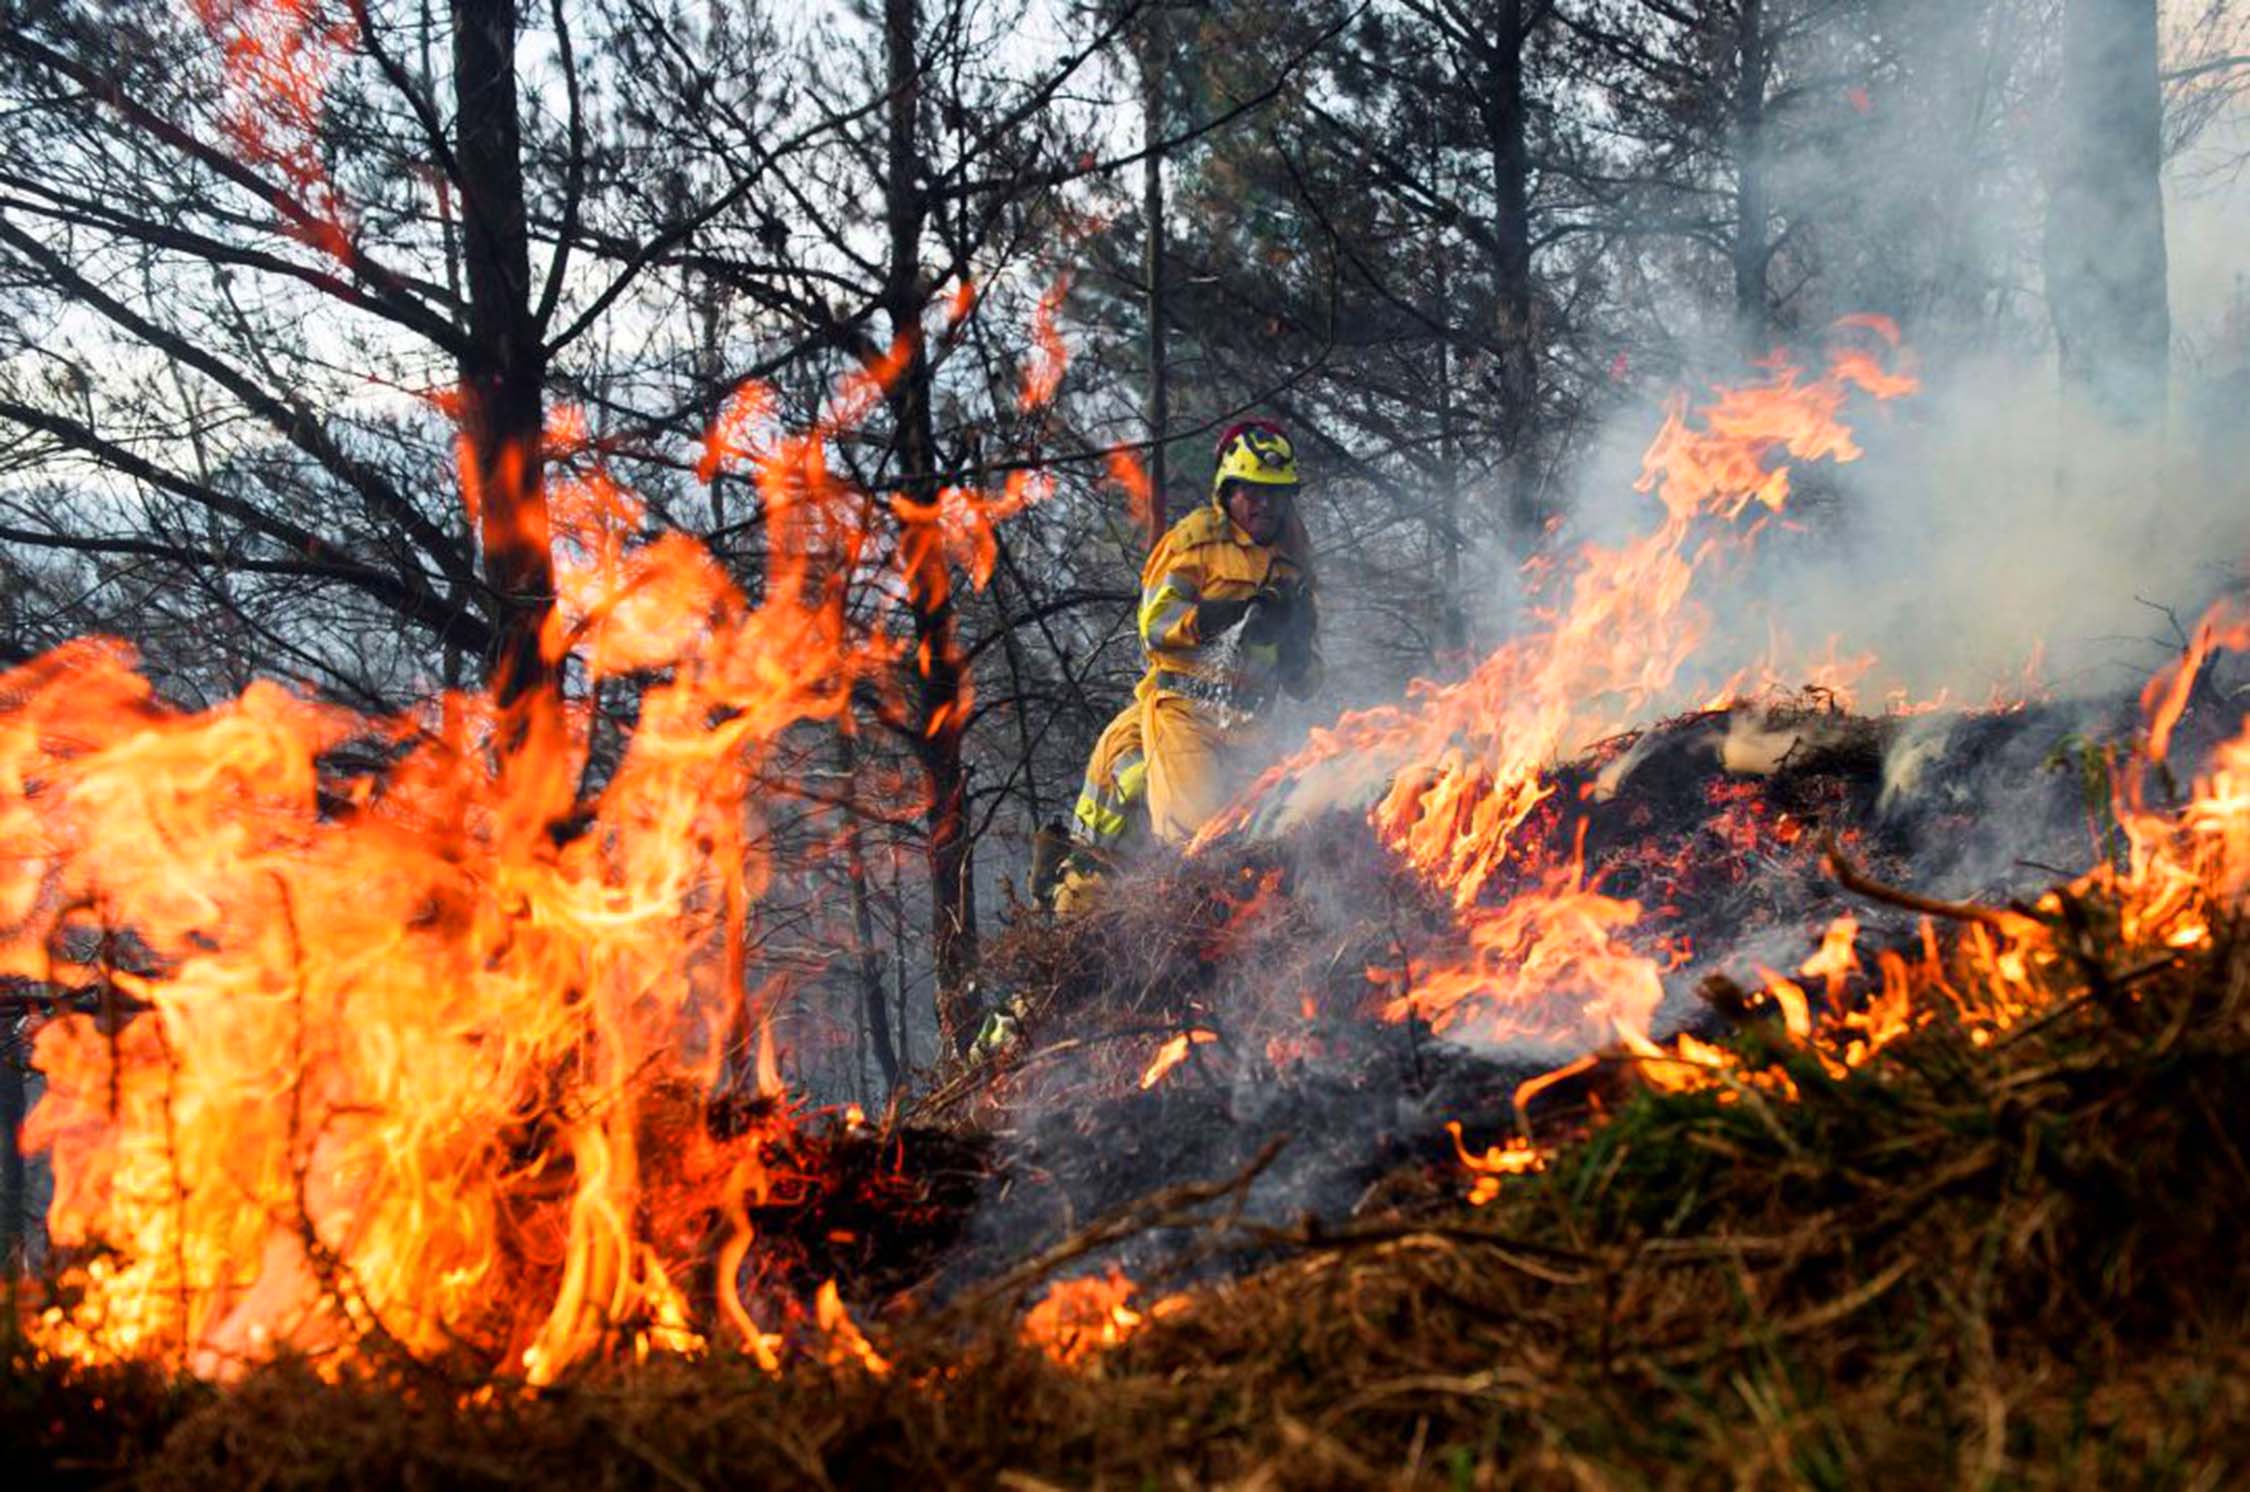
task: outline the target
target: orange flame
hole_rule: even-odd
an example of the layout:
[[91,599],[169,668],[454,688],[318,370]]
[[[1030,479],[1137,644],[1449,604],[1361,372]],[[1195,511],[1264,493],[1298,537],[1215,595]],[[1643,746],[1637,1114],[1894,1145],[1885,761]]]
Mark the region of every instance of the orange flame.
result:
[[[775,737],[798,721],[833,717],[880,654],[848,636],[839,606],[784,562],[753,609],[707,553],[676,536],[627,548],[617,535],[638,513],[597,476],[557,504],[573,561],[559,570],[591,678],[659,668],[621,762],[570,827],[504,794],[489,753],[496,713],[488,700],[451,695],[419,719],[369,720],[256,683],[239,700],[193,715],[166,709],[116,646],[77,644],[0,678],[0,813],[36,832],[11,867],[0,969],[56,984],[107,984],[150,1008],[111,1036],[80,1016],[46,1026],[36,1048],[50,1085],[26,1133],[55,1157],[55,1242],[111,1250],[86,1267],[76,1304],[48,1312],[49,1345],[92,1360],[170,1352],[210,1374],[284,1345],[317,1353],[373,1336],[423,1356],[477,1342],[539,1382],[606,1342],[637,1334],[673,1351],[697,1346],[681,1285],[694,1240],[654,1238],[635,1220],[678,1170],[756,1173],[760,1127],[731,1142],[668,1134],[667,1090],[708,1091],[741,1056],[728,1046],[731,952],[762,872],[751,844],[753,772]],[[50,933],[85,910],[142,952],[133,972],[55,959]],[[332,797],[321,759],[353,741],[387,742],[397,760]],[[582,759],[589,737],[583,708],[556,750]],[[531,779],[577,781],[581,766],[566,758]],[[766,1053],[759,1087],[777,1091]]]
[[1628,948],[1618,936],[1639,921],[1640,905],[1606,896],[1586,884],[1579,859],[1549,873],[1538,887],[1497,909],[1475,908],[1464,913],[1469,950],[1456,964],[1413,964],[1410,987],[1380,1007],[1385,1020],[1419,1018],[1440,1033],[1497,1044],[1522,1038],[1599,1040],[1614,1032],[1644,1033],[1662,998],[1661,972],[1655,960]]
[[1217,1033],[1201,1029],[1192,1029],[1174,1035],[1162,1044],[1140,1077],[1139,1087],[1144,1091],[1150,1089],[1165,1076],[1187,1059],[1191,1046],[1213,1042],[1219,1039]]
[[1057,317],[1071,286],[1070,277],[1066,275],[1057,279],[1041,297],[1034,315],[1032,357],[1024,372],[1019,407],[1028,413],[1051,404],[1058,391],[1069,361],[1066,347],[1057,324]]
[[1120,447],[1109,451],[1105,463],[1109,478],[1126,494],[1128,515],[1136,528],[1142,531],[1151,545],[1157,540],[1155,495],[1151,476],[1144,464],[1131,450]]
[[1127,1305],[1139,1287],[1112,1264],[1104,1275],[1079,1277],[1055,1282],[1026,1314],[1021,1327],[1022,1339],[1067,1369],[1085,1365],[1101,1353],[1120,1345],[1150,1320],[1173,1315],[1187,1305],[1185,1296],[1167,1296],[1144,1312]]
[[1862,968],[1855,949],[1861,925],[1855,915],[1847,913],[1837,916],[1824,934],[1820,948],[1800,965],[1798,972],[1805,977],[1824,979],[1831,1004],[1841,1000],[1847,978]]
[[957,279],[947,303],[946,322],[949,328],[958,326],[967,319],[978,303],[980,292],[976,281],[968,275],[964,275]]
[[832,1366],[854,1363],[876,1378],[888,1377],[891,1369],[889,1362],[876,1351],[843,1306],[836,1280],[830,1279],[822,1284],[816,1293],[816,1324],[828,1339],[827,1362]]
[[1545,1169],[1552,1152],[1537,1146],[1526,1136],[1512,1136],[1505,1144],[1488,1147],[1481,1155],[1468,1150],[1463,1139],[1463,1126],[1457,1121],[1448,1121],[1446,1125],[1461,1163],[1472,1175],[1472,1184],[1467,1199],[1471,1206],[1483,1206],[1497,1198],[1502,1190],[1502,1177],[1528,1174]]
[[357,27],[349,20],[323,21],[318,0],[193,0],[194,11],[206,32],[222,50],[227,87],[220,123],[237,153],[248,164],[275,168],[286,184],[287,194],[276,201],[290,234],[339,259],[349,255],[349,232],[343,204],[321,156],[320,130],[328,85],[343,55],[358,42]]
[[[107,1249],[83,1270],[75,1304],[47,1312],[47,1345],[84,1360],[175,1354],[197,1373],[220,1374],[282,1345],[318,1354],[372,1337],[429,1357],[475,1342],[539,1383],[603,1344],[640,1334],[671,1351],[698,1346],[681,1286],[694,1240],[654,1238],[636,1219],[673,1169],[755,1168],[760,1129],[725,1145],[698,1131],[668,1137],[667,1087],[706,1092],[729,1063],[722,975],[753,885],[751,773],[776,734],[796,721],[834,715],[865,660],[844,638],[839,614],[782,588],[661,659],[674,679],[646,689],[636,737],[576,836],[562,839],[497,797],[488,702],[450,697],[427,722],[365,720],[255,684],[238,700],[195,715],[164,710],[118,648],[76,645],[1,678],[0,793],[8,817],[40,827],[12,868],[10,906],[30,913],[0,945],[0,968],[53,983],[109,984],[150,1008],[113,1035],[78,1015],[43,1028],[35,1052],[50,1085],[26,1130],[29,1145],[52,1151],[58,1187],[49,1222],[57,1245]],[[56,961],[47,935],[77,908],[96,908],[101,929],[146,951],[135,972]],[[324,801],[320,757],[354,739],[391,740],[402,755],[380,780],[360,779],[346,804]],[[666,546],[633,557],[654,567],[685,560]]]
[[2218,651],[2240,651],[2250,647],[2250,614],[2227,602],[2220,602],[2199,622],[2183,655],[2151,678],[2142,695],[2142,707],[2147,729],[2146,757],[2152,765],[2168,760],[2172,734],[2191,699],[2195,683],[2208,659]]
[[[34,1049],[48,1087],[25,1129],[26,1145],[51,1154],[57,1191],[48,1217],[65,1288],[33,1326],[41,1348],[85,1363],[154,1358],[218,1377],[278,1352],[460,1359],[542,1384],[598,1352],[697,1352],[718,1328],[767,1369],[780,1367],[782,1339],[758,1324],[752,1210],[771,1193],[770,1150],[792,1127],[767,1019],[772,991],[750,1006],[746,916],[767,881],[756,786],[761,766],[793,726],[841,718],[856,684],[879,681],[899,647],[848,626],[842,602],[881,507],[829,472],[827,443],[867,411],[912,355],[907,339],[843,386],[812,432],[773,430],[771,394],[746,385],[703,444],[707,475],[748,464],[765,509],[770,559],[755,605],[702,546],[675,532],[648,539],[644,506],[607,472],[576,416],[559,415],[549,502],[559,592],[553,652],[576,652],[587,680],[636,690],[633,731],[582,797],[597,741],[589,689],[528,743],[497,750],[510,721],[490,697],[451,693],[400,719],[372,718],[258,683],[231,702],[191,714],[161,702],[121,644],[77,642],[0,676],[0,821],[15,853],[0,863],[0,969],[129,1013],[121,1023],[81,1012],[47,1022]],[[925,573],[958,561],[981,579],[989,526],[1037,491],[1028,477],[996,499],[954,492],[942,513],[907,517],[901,550]],[[880,1360],[832,1298],[815,1308],[831,1350],[878,1372]]]

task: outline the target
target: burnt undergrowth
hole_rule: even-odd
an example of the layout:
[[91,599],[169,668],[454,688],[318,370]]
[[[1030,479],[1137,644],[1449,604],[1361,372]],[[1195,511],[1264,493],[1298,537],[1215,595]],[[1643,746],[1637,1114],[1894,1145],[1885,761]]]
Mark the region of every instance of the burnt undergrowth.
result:
[[[1248,846],[1221,846],[1186,863],[1157,859],[1115,879],[1091,913],[1061,925],[1026,916],[993,948],[986,974],[1019,1026],[1008,1048],[939,1084],[908,1116],[914,1124],[989,1136],[994,1176],[965,1240],[928,1289],[940,1295],[1067,1235],[1087,1220],[1182,1178],[1232,1175],[1276,1137],[1290,1142],[1244,1199],[1248,1215],[1274,1226],[1311,1216],[1331,1225],[1390,1204],[1400,1169],[1449,1163],[1448,1121],[1500,1121],[1520,1084],[1576,1054],[1573,1045],[1465,1041],[1386,1008],[1416,970],[1460,956],[1461,924],[1450,898],[1376,846],[1361,814],[1333,811]],[[1840,912],[1862,917],[1870,945],[1915,943],[1916,917],[1845,893],[1820,850],[1832,833],[1875,875],[1945,896],[2006,901],[2052,881],[2051,865],[2084,863],[2093,834],[2084,761],[2067,745],[2100,719],[2085,707],[2033,706],[1983,714],[1864,718],[1811,694],[1757,706],[1692,714],[1602,745],[1553,773],[1551,794],[1520,838],[1535,847],[1483,891],[1490,904],[1534,887],[1565,854],[1583,853],[1588,882],[1643,908],[1634,944],[1670,966],[1656,1030],[1718,1035],[1742,1014],[1725,996],[1764,968],[1795,969]],[[1177,1240],[1157,1237],[1118,1250],[1114,1261],[1133,1273],[1177,1262]],[[1140,1080],[1159,1048],[1194,1032],[1178,1065],[1145,1091]],[[1574,1101],[1582,1082],[1547,1095],[1539,1107]],[[1259,1255],[1202,1260],[1224,1274]]]
[[[869,1134],[837,1133],[829,1168],[864,1167],[857,1222],[776,1212],[773,1233],[829,1237],[842,1272],[880,1269],[892,1168],[926,1144],[942,1149],[956,1188],[910,1189],[921,1227],[956,1229],[948,1246],[854,1293],[890,1372],[827,1363],[816,1336],[778,1377],[728,1353],[599,1369],[537,1394],[360,1371],[331,1383],[301,1363],[262,1368],[225,1390],[56,1367],[11,1346],[0,1435],[30,1449],[31,1485],[186,1487],[924,1485],[957,1486],[2221,1486],[2250,1466],[2250,1290],[2238,1262],[2250,1197],[2250,926],[2220,921],[2204,945],[2149,956],[2099,893],[2063,896],[2040,914],[2069,935],[2026,975],[2027,1016],[1996,1036],[1938,991],[1982,977],[1961,955],[1929,967],[1919,1026],[1849,1072],[1819,1061],[1758,1013],[1715,1034],[1739,1059],[1729,1079],[1697,1093],[1649,1092],[1620,1059],[1545,1095],[1534,1117],[1555,1158],[1473,1209],[1435,1126],[1458,1117],[1480,1147],[1512,1129],[1516,1064],[1365,1017],[1374,970],[1442,933],[1444,915],[1326,824],[1269,849],[1173,872],[1187,911],[1153,937],[1125,898],[1072,929],[1028,928],[1006,950],[1025,1015],[1018,1046]],[[1146,1323],[1114,1349],[1067,1369],[1021,1339],[1022,1311],[1051,1278],[1121,1260],[1140,1282]],[[1912,866],[1880,824],[1888,744],[1827,761],[1821,831],[1860,830],[1854,852],[1880,872]],[[1214,1033],[1151,1088],[1138,1086],[1151,1046],[1184,1028]],[[1721,911],[1775,891],[1727,876],[1677,883]],[[1764,814],[1759,849],[1787,867],[1818,850]],[[1682,802],[1708,804],[1736,773],[1693,768]],[[2076,812],[2067,760],[2045,785],[2057,824]],[[1652,878],[1677,862],[1624,834],[1615,843]],[[1676,833],[1740,843],[1736,828],[1690,812]],[[2005,748],[2051,759],[2025,730]]]

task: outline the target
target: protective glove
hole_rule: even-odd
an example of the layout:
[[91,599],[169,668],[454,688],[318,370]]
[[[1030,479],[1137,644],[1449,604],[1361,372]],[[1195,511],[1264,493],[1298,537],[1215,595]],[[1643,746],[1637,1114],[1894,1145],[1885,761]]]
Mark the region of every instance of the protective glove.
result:
[[1201,642],[1209,643],[1224,635],[1242,622],[1254,607],[1257,597],[1235,600],[1205,600],[1196,604],[1193,615],[1196,638]]
[[1279,673],[1284,688],[1294,696],[1304,698],[1318,682],[1319,665],[1314,640],[1318,625],[1316,604],[1310,590],[1299,589],[1289,592],[1278,635]]
[[1243,636],[1245,645],[1267,646],[1280,644],[1298,630],[1298,598],[1292,593],[1268,588],[1252,598]]

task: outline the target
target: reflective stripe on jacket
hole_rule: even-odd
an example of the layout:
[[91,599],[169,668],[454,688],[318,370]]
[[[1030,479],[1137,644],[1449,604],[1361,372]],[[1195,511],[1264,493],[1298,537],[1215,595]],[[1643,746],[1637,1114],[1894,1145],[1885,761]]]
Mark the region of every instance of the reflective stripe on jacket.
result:
[[[1263,590],[1298,591],[1311,606],[1309,545],[1298,517],[1292,512],[1281,537],[1271,545],[1257,545],[1216,505],[1206,505],[1179,521],[1158,543],[1143,568],[1139,628],[1150,672],[1141,689],[1190,697],[1225,697],[1239,710],[1253,711],[1271,697],[1280,673],[1280,649],[1273,644],[1224,646],[1225,639],[1200,637],[1194,612],[1198,602],[1246,600]],[[1293,694],[1309,692],[1315,668],[1306,669],[1307,677],[1291,681]],[[1202,689],[1183,686],[1185,680],[1201,681]]]
[[1074,814],[1073,837],[1080,843],[1108,852],[1114,852],[1131,827],[1146,786],[1147,767],[1143,744],[1140,707],[1137,701],[1131,703],[1106,726],[1090,758]]

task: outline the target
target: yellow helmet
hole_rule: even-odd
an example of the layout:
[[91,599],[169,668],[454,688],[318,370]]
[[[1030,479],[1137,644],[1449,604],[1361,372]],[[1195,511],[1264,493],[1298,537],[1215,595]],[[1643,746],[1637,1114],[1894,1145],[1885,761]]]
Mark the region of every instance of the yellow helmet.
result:
[[1292,444],[1277,425],[1255,421],[1236,424],[1225,431],[1219,442],[1212,489],[1212,502],[1221,503],[1226,483],[1238,480],[1262,485],[1295,486],[1299,483]]

